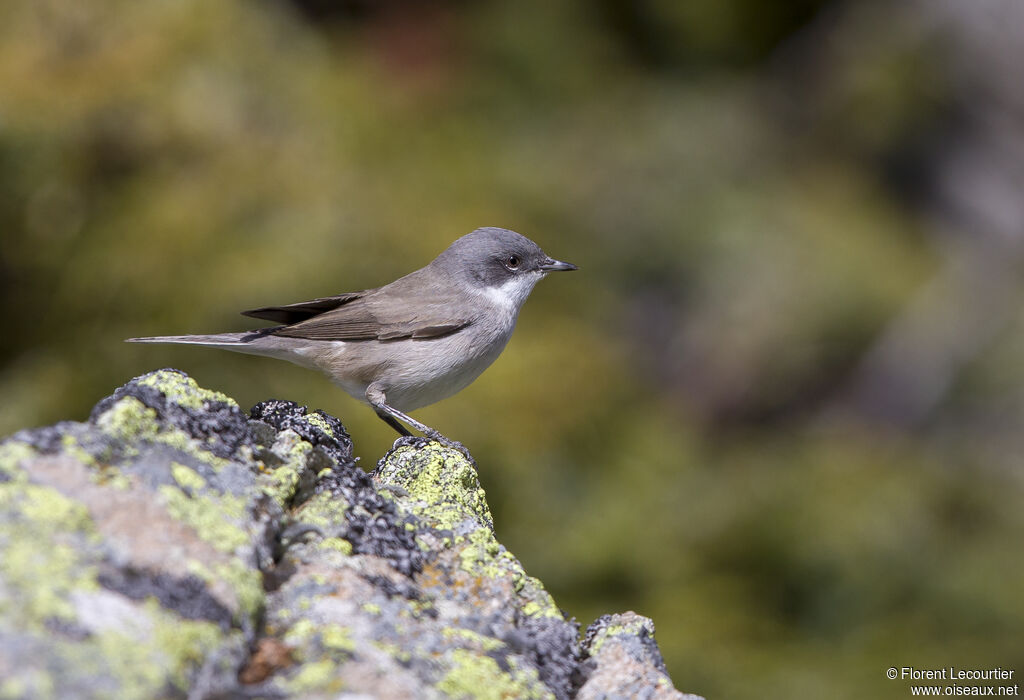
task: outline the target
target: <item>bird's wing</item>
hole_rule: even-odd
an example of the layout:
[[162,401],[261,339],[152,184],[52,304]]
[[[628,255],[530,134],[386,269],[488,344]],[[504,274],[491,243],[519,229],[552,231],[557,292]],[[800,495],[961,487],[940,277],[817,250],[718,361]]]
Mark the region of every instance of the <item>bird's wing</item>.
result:
[[309,319],[347,304],[364,296],[367,292],[361,291],[329,297],[318,298],[310,301],[296,303],[288,305],[266,307],[240,312],[245,316],[262,319],[284,324],[294,324]]
[[[454,318],[448,313],[442,299],[429,299],[411,296],[407,299],[394,288],[390,294],[382,295],[373,290],[359,294],[330,298],[343,300],[320,312],[272,331],[273,335],[316,340],[389,340],[438,338],[468,327],[471,321],[463,318]],[[288,306],[271,309],[272,312],[292,309]],[[309,306],[301,312],[315,311],[316,306]],[[259,317],[275,320],[282,318],[264,315]],[[326,300],[316,300],[308,304],[313,305]]]

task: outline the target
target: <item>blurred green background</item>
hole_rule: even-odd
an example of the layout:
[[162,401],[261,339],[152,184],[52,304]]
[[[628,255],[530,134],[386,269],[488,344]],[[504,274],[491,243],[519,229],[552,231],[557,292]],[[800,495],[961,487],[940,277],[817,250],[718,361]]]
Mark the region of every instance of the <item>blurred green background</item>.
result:
[[249,406],[269,397],[290,399],[338,415],[351,430],[363,465],[370,468],[395,439],[392,430],[317,374],[278,361],[192,348],[125,345],[123,337],[246,329],[238,311],[379,285],[426,263],[458,236],[484,224],[514,228],[582,271],[545,280],[535,291],[503,356],[469,390],[416,416],[468,445],[477,458],[502,540],[584,626],[601,613],[629,609],[650,615],[676,686],[714,698],[908,697],[907,682],[885,679],[888,666],[1024,668],[1022,536],[1024,170],[1023,3],[946,3],[566,0],[157,2],[33,0],[0,4],[0,433],[87,415],[92,404],[138,373],[172,365]]

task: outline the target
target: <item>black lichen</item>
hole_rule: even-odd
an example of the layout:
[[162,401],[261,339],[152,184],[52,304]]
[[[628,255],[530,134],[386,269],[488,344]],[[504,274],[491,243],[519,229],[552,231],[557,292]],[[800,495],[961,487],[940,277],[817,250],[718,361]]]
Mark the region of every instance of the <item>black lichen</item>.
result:
[[334,497],[341,498],[351,505],[345,510],[346,526],[344,536],[352,545],[354,553],[375,555],[387,559],[397,570],[406,575],[421,571],[424,563],[424,555],[417,544],[414,531],[405,527],[407,523],[416,523],[407,516],[400,515],[394,503],[377,491],[369,475],[354,466],[333,470],[320,479],[316,487],[318,492],[328,492]]
[[539,678],[554,694],[558,700],[569,700],[582,683],[580,664],[583,655],[579,643],[579,626],[575,619],[566,620],[548,617],[532,617],[523,615],[517,620],[515,628],[504,636],[504,640],[512,650],[528,658],[537,669]]
[[[304,407],[290,401],[272,400],[256,404],[250,414],[252,419],[269,425],[278,430],[290,429],[322,451],[334,462],[328,472],[318,479],[314,490],[318,493],[326,492],[350,505],[345,510],[345,526],[336,533],[351,543],[354,554],[372,554],[389,560],[396,569],[406,575],[422,570],[424,557],[415,540],[414,534],[404,526],[410,519],[399,515],[394,503],[379,493],[369,475],[357,467],[352,457],[352,444],[347,432],[339,420],[321,411],[314,412],[318,419],[311,421]],[[333,435],[325,431],[318,425],[321,420],[328,425]]]
[[204,440],[204,447],[218,457],[229,458],[242,445],[250,441],[246,418],[236,404],[215,400],[206,400],[202,410],[196,410],[175,402],[156,387],[143,382],[152,375],[172,372],[186,377],[185,373],[172,369],[164,369],[136,377],[96,404],[90,416],[90,422],[94,422],[117,402],[126,397],[133,397],[155,411],[159,420],[182,430],[194,438]]
[[187,619],[216,622],[224,631],[232,627],[232,613],[212,595],[203,581],[192,575],[179,578],[157,571],[143,571],[130,568],[111,568],[99,571],[98,581],[103,587],[134,600],[144,600],[150,597],[156,598],[165,609],[171,610]]
[[355,462],[352,458],[352,441],[340,420],[320,410],[314,411],[314,415],[329,427],[330,433],[324,430],[314,422],[309,420],[306,408],[294,402],[274,399],[258,403],[250,410],[250,419],[272,425],[277,431],[291,429],[305,440],[318,447],[340,466],[354,466]]

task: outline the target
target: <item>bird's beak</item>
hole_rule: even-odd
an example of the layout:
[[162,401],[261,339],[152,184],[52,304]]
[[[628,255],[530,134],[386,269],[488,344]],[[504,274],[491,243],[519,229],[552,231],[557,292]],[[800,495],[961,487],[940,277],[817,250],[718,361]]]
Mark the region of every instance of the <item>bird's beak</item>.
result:
[[555,260],[547,257],[540,265],[540,270],[544,272],[561,271],[569,271],[578,270],[577,266],[571,263]]

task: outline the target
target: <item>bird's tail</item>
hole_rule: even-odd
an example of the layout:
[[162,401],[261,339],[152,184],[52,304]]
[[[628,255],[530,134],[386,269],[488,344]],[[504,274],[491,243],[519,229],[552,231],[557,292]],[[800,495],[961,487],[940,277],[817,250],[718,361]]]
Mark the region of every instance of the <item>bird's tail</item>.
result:
[[187,335],[128,338],[125,342],[142,343],[181,344],[211,347],[249,354],[276,357],[296,362],[303,358],[295,356],[295,343],[288,343],[289,339],[280,338],[271,333],[277,329],[273,327],[252,331],[203,335]]
[[232,349],[236,346],[249,343],[259,338],[261,334],[250,332],[240,332],[236,333],[225,333],[205,335],[185,335],[129,338],[124,342],[143,343],[182,344],[209,346],[228,348]]

